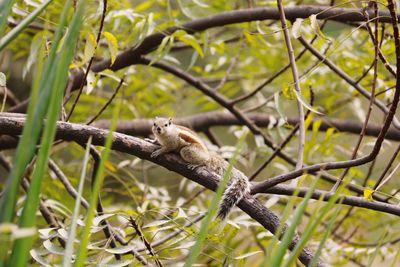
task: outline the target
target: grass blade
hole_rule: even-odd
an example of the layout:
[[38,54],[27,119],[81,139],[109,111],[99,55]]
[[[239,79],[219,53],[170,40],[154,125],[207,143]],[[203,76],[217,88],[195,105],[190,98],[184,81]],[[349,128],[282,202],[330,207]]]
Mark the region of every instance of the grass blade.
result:
[[15,0],[3,0],[1,1],[0,2],[0,36],[2,36],[4,31],[5,26],[7,23],[8,15]]
[[[31,95],[28,108],[28,112],[25,125],[16,152],[17,157],[15,157],[12,169],[7,178],[4,194],[0,200],[0,222],[11,222],[14,216],[15,206],[21,179],[26,168],[35,153],[36,145],[38,141],[42,123],[48,108],[50,95],[52,91],[53,80],[55,79],[54,72],[51,71],[55,65],[57,48],[62,36],[63,29],[66,22],[69,9],[71,5],[71,0],[66,0],[57,31],[52,41],[52,47],[43,69],[38,69],[37,73],[45,75],[37,75],[34,81],[34,86]],[[42,60],[41,55],[39,59]]]
[[309,201],[315,189],[317,183],[319,179],[315,179],[311,187],[308,191],[305,197],[297,208],[295,214],[291,223],[286,230],[284,235],[281,240],[281,242],[276,252],[272,255],[272,259],[267,263],[271,266],[280,266],[283,260],[284,256],[292,241],[294,236],[296,235],[296,229],[299,224],[300,223]]
[[367,266],[369,267],[373,266],[375,259],[378,255],[382,246],[383,242],[387,236],[388,234],[388,230],[385,230],[385,231],[379,239],[379,241],[377,245],[373,254],[371,255],[369,255],[368,263]]
[[[36,223],[36,212],[38,207],[42,181],[43,177],[48,165],[48,161],[56,130],[56,124],[60,113],[64,90],[67,82],[69,65],[73,57],[75,46],[79,35],[79,31],[83,15],[85,5],[85,1],[80,1],[74,15],[69,32],[64,43],[64,48],[57,57],[56,63],[48,74],[55,77],[51,84],[52,88],[50,96],[50,103],[47,114],[46,126],[45,126],[40,149],[35,168],[32,175],[32,180],[24,206],[19,224],[21,228],[26,227],[33,227]],[[29,251],[33,245],[34,237],[28,237],[17,239],[14,244],[9,262],[9,266],[24,266],[28,259]]]
[[296,196],[298,196],[299,191],[302,184],[303,179],[301,179],[297,185],[296,189],[293,194],[289,201],[286,204],[283,214],[282,213],[280,224],[268,246],[266,250],[266,254],[263,262],[260,266],[268,266],[268,264],[271,260],[272,256],[271,252],[275,251],[278,247],[280,241],[278,237],[281,236],[285,224],[289,217],[292,213],[295,206]]
[[314,256],[309,266],[312,267],[316,266],[319,258],[322,252],[322,249],[328,238],[331,232],[334,225],[334,223],[336,219],[339,214],[340,210],[340,208],[338,207],[329,222],[326,230],[320,242],[317,250],[314,254]]
[[4,49],[10,42],[16,38],[18,34],[22,32],[42,11],[54,0],[47,0],[46,2],[42,3],[42,5],[38,7],[35,11],[30,14],[13,29],[9,32],[2,38],[0,40],[0,51]]
[[338,199],[339,195],[343,190],[343,186],[344,182],[342,184],[331,197],[330,199],[323,207],[316,218],[312,220],[309,220],[312,222],[307,225],[307,226],[303,232],[303,233],[299,241],[296,246],[292,251],[285,266],[292,266],[296,260],[301,251],[309,240],[316,229],[321,223],[321,222],[324,217],[332,208],[336,203]]
[[79,214],[83,189],[84,182],[86,174],[86,170],[89,158],[90,147],[91,145],[92,137],[90,137],[87,144],[82,164],[83,164],[80,178],[78,188],[78,193],[76,198],[75,205],[71,220],[71,223],[68,236],[67,244],[66,244],[64,257],[62,265],[63,267],[67,267],[71,266],[73,251],[73,246],[75,238],[77,222]]
[[77,257],[75,264],[76,267],[84,266],[84,262],[87,256],[87,247],[89,243],[90,232],[94,217],[96,208],[98,203],[100,189],[104,180],[105,164],[108,160],[112,143],[113,138],[113,134],[116,128],[119,114],[120,112],[121,101],[117,101],[115,106],[113,110],[113,114],[111,122],[110,131],[106,139],[105,146],[102,155],[100,163],[96,174],[94,183],[92,189],[89,208],[87,211],[87,215],[84,228],[81,237],[81,242]]

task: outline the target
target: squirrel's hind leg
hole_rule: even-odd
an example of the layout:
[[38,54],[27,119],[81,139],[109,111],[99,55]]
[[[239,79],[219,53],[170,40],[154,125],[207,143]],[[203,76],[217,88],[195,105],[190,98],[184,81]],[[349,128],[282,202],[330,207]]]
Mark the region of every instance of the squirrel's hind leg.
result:
[[187,165],[189,169],[194,169],[200,166],[204,166],[206,165],[208,161],[210,156],[208,151],[204,150],[200,145],[196,144],[193,144],[186,146],[181,149],[180,152],[181,157],[187,162],[190,163]]

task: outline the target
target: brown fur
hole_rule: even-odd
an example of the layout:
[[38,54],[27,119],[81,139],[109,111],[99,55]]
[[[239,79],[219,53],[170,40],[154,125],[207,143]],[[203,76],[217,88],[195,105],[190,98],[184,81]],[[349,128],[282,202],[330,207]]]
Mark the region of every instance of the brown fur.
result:
[[[186,127],[178,125],[175,126],[181,130],[182,131],[178,131],[179,137],[183,139],[185,141],[192,144],[196,144],[196,143],[200,145],[202,149],[206,150],[207,151],[208,149],[194,131],[193,131]],[[184,133],[186,132],[190,133],[188,134]]]

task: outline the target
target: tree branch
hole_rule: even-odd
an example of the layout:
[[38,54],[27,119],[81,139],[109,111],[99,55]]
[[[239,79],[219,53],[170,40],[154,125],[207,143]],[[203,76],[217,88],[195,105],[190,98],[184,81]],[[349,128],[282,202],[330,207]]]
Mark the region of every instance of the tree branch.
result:
[[[145,160],[151,161],[172,171],[176,172],[201,185],[211,190],[216,191],[220,177],[213,173],[210,173],[205,167],[200,167],[193,171],[187,168],[187,164],[179,157],[173,154],[168,154],[155,158],[149,157],[156,147],[150,143],[138,138],[118,133],[114,133],[112,149],[134,155]],[[99,129],[95,127],[63,122],[58,122],[57,127],[56,138],[68,141],[74,141],[83,144],[92,136],[92,145],[104,145],[108,134],[108,130]],[[276,232],[280,223],[279,218],[252,196],[248,196],[239,203],[238,207],[241,209],[272,233]],[[14,135],[20,135],[25,124],[25,119],[21,118],[0,118],[0,133]],[[304,248],[299,257],[300,261],[307,266],[311,261],[314,255],[308,248]],[[297,234],[290,245],[291,249],[295,247],[299,239]],[[233,170],[233,176],[235,176],[235,170]]]
[[331,162],[316,164],[275,177],[261,183],[255,186],[256,190],[264,190],[268,188],[281,183],[298,177],[305,173],[312,173],[321,170],[328,170],[352,167],[362,165],[371,161],[374,160],[379,153],[387,132],[394,118],[400,98],[400,44],[398,24],[398,20],[393,1],[389,0],[389,5],[388,5],[392,18],[392,22],[396,52],[396,88],[391,106],[386,115],[384,123],[370,154],[363,157],[351,160],[345,161]]
[[[193,20],[182,25],[168,28],[162,32],[153,34],[147,37],[138,45],[136,44],[118,55],[113,65],[111,65],[111,59],[105,59],[94,64],[91,69],[94,73],[109,69],[116,71],[131,65],[137,64],[141,57],[153,51],[160,45],[163,38],[182,28],[189,33],[200,32],[209,29],[234,24],[253,21],[268,20],[279,20],[279,13],[277,8],[257,8],[237,10],[223,12],[203,18]],[[292,21],[298,18],[307,18],[313,14],[317,14],[317,18],[323,20],[332,20],[342,22],[353,22],[366,21],[364,14],[364,9],[346,8],[336,8],[329,6],[296,6],[286,8],[285,12],[287,19]],[[81,71],[75,71],[71,77],[71,90],[78,90],[84,79],[84,73]],[[389,12],[380,10],[378,14],[380,21],[385,23],[390,22],[390,16]],[[15,112],[25,112],[28,100],[27,100],[9,110]],[[368,8],[366,11],[370,19],[374,19],[374,11]]]
[[[222,126],[243,125],[240,121],[231,114],[229,114],[222,112],[207,112],[187,117],[174,118],[175,123],[189,127],[196,131],[200,132],[212,127]],[[312,125],[317,121],[322,120],[319,131],[325,131],[330,128],[334,128],[339,132],[346,132],[359,135],[363,127],[363,123],[351,120],[332,119],[323,117],[313,120],[308,130],[313,129]],[[127,121],[121,120],[118,122],[116,131],[127,134],[137,136],[147,136],[151,134],[152,119],[134,119]],[[278,127],[282,122],[279,117],[274,117],[264,113],[250,113],[245,115],[257,126],[263,128]],[[381,129],[381,125],[374,123],[368,123],[366,130],[365,135],[377,137]],[[385,138],[388,140],[400,141],[400,131],[392,127],[390,127]],[[109,120],[100,120],[93,125],[100,128],[108,129],[110,124]],[[287,123],[293,126],[298,125],[298,118],[287,118]]]
[[[396,205],[386,203],[369,201],[363,197],[349,196],[340,196],[336,202],[343,205],[348,205],[354,207],[359,207],[386,213],[394,215],[400,216],[400,207]],[[252,192],[255,193],[264,193],[293,196],[297,189],[297,188],[291,186],[285,185],[277,185],[272,187],[265,190]],[[325,202],[329,201],[334,194],[334,192],[330,192],[321,190],[315,190],[312,194],[311,198],[313,199],[325,201]],[[310,189],[305,187],[299,189],[297,196],[300,197],[305,197],[307,193]]]

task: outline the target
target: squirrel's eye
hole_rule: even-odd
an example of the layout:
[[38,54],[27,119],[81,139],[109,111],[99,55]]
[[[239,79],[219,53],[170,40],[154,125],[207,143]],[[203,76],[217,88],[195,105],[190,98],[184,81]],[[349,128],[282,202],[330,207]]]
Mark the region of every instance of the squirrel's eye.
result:
[[169,125],[171,125],[171,121],[169,121]]
[[153,126],[156,126],[156,123],[154,123]]
[[167,125],[169,124],[165,124],[165,127],[169,126]]

